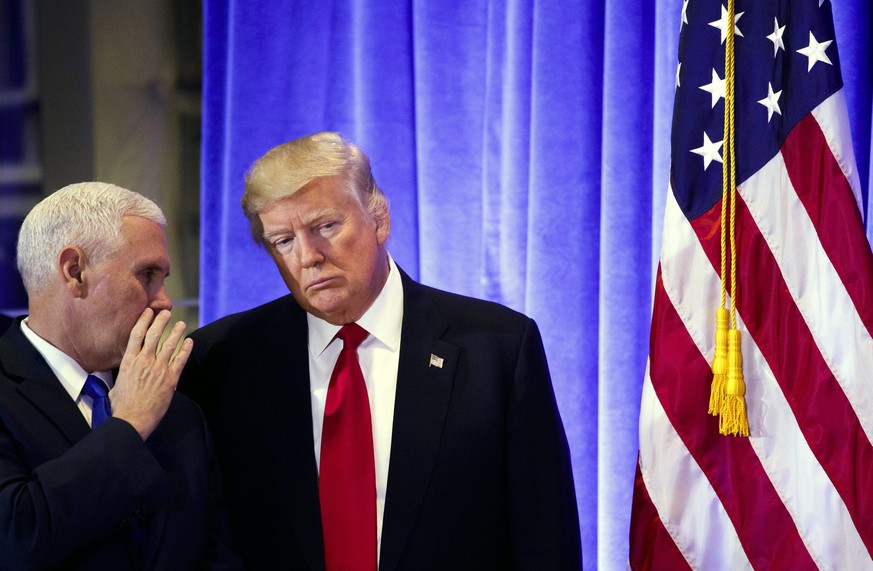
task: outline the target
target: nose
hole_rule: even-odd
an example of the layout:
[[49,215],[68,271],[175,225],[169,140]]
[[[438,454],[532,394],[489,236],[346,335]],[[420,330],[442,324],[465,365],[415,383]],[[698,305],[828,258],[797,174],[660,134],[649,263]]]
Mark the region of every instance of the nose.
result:
[[171,310],[173,306],[172,301],[168,295],[164,286],[161,286],[156,295],[152,299],[149,305],[156,313],[162,309]]
[[299,237],[297,242],[298,248],[298,253],[300,265],[305,268],[313,267],[320,263],[324,260],[324,256],[317,242],[317,239],[307,236]]

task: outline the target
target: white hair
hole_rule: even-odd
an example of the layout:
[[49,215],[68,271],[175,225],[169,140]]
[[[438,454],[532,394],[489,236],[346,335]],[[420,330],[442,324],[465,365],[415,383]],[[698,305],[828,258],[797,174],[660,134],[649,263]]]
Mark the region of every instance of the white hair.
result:
[[59,253],[66,246],[78,246],[92,262],[98,263],[106,259],[123,246],[121,228],[125,216],[136,216],[151,220],[162,227],[166,226],[166,220],[160,208],[151,200],[137,193],[111,184],[99,182],[84,182],[66,186],[48,196],[35,206],[26,217],[20,229],[17,246],[17,265],[29,296],[39,292],[50,282],[55,272]]

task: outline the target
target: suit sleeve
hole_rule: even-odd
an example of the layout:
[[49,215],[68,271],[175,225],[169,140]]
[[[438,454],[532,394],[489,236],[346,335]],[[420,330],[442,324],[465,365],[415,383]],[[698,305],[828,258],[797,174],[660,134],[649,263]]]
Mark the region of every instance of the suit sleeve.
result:
[[61,455],[30,470],[20,447],[27,446],[4,424],[0,424],[0,550],[3,556],[0,566],[18,569],[56,566],[85,546],[119,532],[140,513],[165,497],[167,484],[161,469],[133,427],[121,420],[112,418]]
[[507,415],[507,475],[508,481],[512,567],[516,569],[580,569],[582,564],[580,533],[574,485],[568,444],[555,399],[543,345],[537,326],[529,319],[520,344]]

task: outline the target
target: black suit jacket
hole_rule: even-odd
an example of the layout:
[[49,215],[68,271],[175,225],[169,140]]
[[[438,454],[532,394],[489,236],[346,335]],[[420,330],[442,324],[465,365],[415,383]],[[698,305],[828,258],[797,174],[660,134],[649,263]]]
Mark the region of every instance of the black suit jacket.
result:
[[[580,535],[568,446],[555,401],[539,332],[533,320],[499,305],[450,294],[417,284],[401,272],[404,290],[404,311],[386,503],[382,533],[380,569],[578,569],[581,565]],[[179,385],[200,403],[213,430],[225,478],[232,521],[246,564],[252,569],[324,569],[324,565],[308,371],[306,314],[289,295],[257,308],[222,319],[194,333],[195,347]],[[430,366],[431,354],[443,358],[442,367]]]
[[0,334],[6,331],[13,322],[13,318],[10,317],[4,314],[0,313]]
[[16,323],[0,339],[0,561],[0,569],[20,570],[37,569],[91,570],[240,568],[239,562],[230,547],[229,531],[209,435],[198,406],[181,394],[175,396],[164,419],[145,443],[129,423],[112,417],[93,432],[76,405]]

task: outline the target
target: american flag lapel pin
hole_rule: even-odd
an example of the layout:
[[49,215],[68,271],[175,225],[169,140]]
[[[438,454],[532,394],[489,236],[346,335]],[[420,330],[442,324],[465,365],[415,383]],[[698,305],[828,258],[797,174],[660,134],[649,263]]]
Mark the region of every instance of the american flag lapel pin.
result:
[[443,368],[444,359],[434,354],[430,354],[429,367]]

